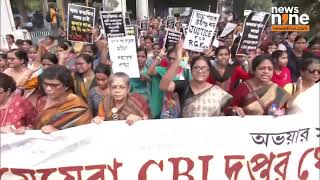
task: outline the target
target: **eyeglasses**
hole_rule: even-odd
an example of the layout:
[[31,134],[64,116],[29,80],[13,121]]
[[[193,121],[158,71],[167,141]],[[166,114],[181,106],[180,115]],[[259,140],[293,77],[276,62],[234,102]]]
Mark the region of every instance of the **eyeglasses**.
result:
[[168,60],[171,61],[175,60],[177,58],[173,57],[168,57]]
[[309,69],[307,71],[312,74],[314,74],[316,71],[319,75],[320,74],[320,70],[314,69],[313,70]]
[[49,87],[53,88],[54,89],[55,89],[62,85],[60,82],[59,84],[49,83],[43,82],[43,86],[44,88]]
[[200,71],[201,70],[203,72],[207,72],[209,68],[210,67],[204,66],[195,66],[191,68],[193,69],[192,70],[196,71]]

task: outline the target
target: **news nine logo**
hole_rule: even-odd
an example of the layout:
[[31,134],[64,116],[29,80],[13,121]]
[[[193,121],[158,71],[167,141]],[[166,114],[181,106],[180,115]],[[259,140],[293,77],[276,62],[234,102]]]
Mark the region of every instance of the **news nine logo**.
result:
[[309,21],[310,19],[308,14],[300,14],[299,11],[299,7],[272,7],[272,14],[271,18],[272,24],[271,29],[272,27],[272,31],[290,31],[305,32],[310,30]]

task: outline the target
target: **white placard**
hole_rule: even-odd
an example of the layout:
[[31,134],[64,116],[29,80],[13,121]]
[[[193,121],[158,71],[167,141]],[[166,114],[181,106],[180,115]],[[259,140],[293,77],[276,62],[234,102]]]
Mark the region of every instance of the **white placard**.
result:
[[212,43],[212,39],[214,35],[214,32],[220,16],[219,14],[212,13],[204,11],[197,10],[193,10],[192,14],[188,28],[183,47],[186,49],[195,51],[202,52],[205,50],[209,49]]
[[112,68],[114,73],[117,72],[124,72],[130,76],[130,78],[138,78],[140,77],[137,57],[136,48],[135,36],[124,36],[126,37],[122,37],[108,38],[109,50],[110,54],[110,58],[112,62]]
[[253,10],[244,10],[244,15],[245,17],[249,15],[252,11]]
[[220,35],[220,38],[224,37],[231,33],[237,26],[237,24],[232,23],[228,22]]

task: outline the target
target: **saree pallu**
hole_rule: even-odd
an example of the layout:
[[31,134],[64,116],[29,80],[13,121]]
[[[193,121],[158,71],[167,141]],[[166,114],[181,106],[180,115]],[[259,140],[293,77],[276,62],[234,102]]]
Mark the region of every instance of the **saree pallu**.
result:
[[183,118],[194,117],[207,117],[218,116],[222,114],[222,109],[228,102],[232,97],[232,96],[216,85],[194,96],[189,98],[185,100],[184,106],[182,110],[182,116]]
[[290,97],[290,95],[284,90],[274,83],[270,85],[267,85],[261,88],[254,90],[251,85],[250,82],[244,82],[243,85],[247,92],[247,95],[245,95],[242,103],[242,107],[246,115],[266,115],[268,114],[268,110],[272,104],[276,104],[279,108],[283,108]]
[[71,93],[67,95],[65,102],[57,104],[46,109],[44,109],[46,102],[46,96],[41,99],[40,99],[37,107],[40,111],[38,118],[38,119],[34,125],[35,129],[41,129],[41,127],[48,125],[53,125],[55,128],[60,129],[64,129],[81,125],[86,124],[91,122],[92,116],[90,111],[86,103],[79,97]]
[[[131,114],[138,116],[143,117],[146,115],[150,116],[150,109],[148,104],[144,97],[140,95],[135,93],[136,94],[130,94],[127,99],[126,103],[119,109],[118,110],[117,114],[118,118],[118,120],[126,120],[127,116]],[[98,115],[101,117],[105,117],[105,120],[113,120],[112,117],[112,108],[114,108],[113,98],[109,95],[107,95],[101,103],[100,103]]]
[[76,73],[73,75],[74,79],[74,86],[75,94],[82,98],[83,100],[87,101],[87,98],[89,94],[89,90],[94,87],[96,86],[96,82],[94,76],[92,79],[88,79],[85,83],[83,77],[81,74]]
[[40,90],[38,88],[40,83],[39,82],[39,77],[34,77],[27,81],[24,87],[24,91],[23,96],[29,100],[30,100],[33,105],[36,106],[38,100],[40,99],[41,95]]

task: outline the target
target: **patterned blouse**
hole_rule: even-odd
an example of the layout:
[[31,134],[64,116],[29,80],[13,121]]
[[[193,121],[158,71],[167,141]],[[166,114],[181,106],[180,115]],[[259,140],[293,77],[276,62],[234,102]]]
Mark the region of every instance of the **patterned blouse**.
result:
[[88,105],[92,113],[93,117],[97,116],[98,114],[99,105],[102,100],[103,100],[104,96],[99,94],[96,89],[95,87],[90,89],[89,94],[87,98]]
[[9,100],[8,105],[6,108],[0,109],[0,126],[2,127],[9,126],[13,126],[17,128],[24,126],[32,126],[32,125],[36,118],[38,113],[37,111],[31,103],[30,101],[18,95],[12,95],[11,99]]

